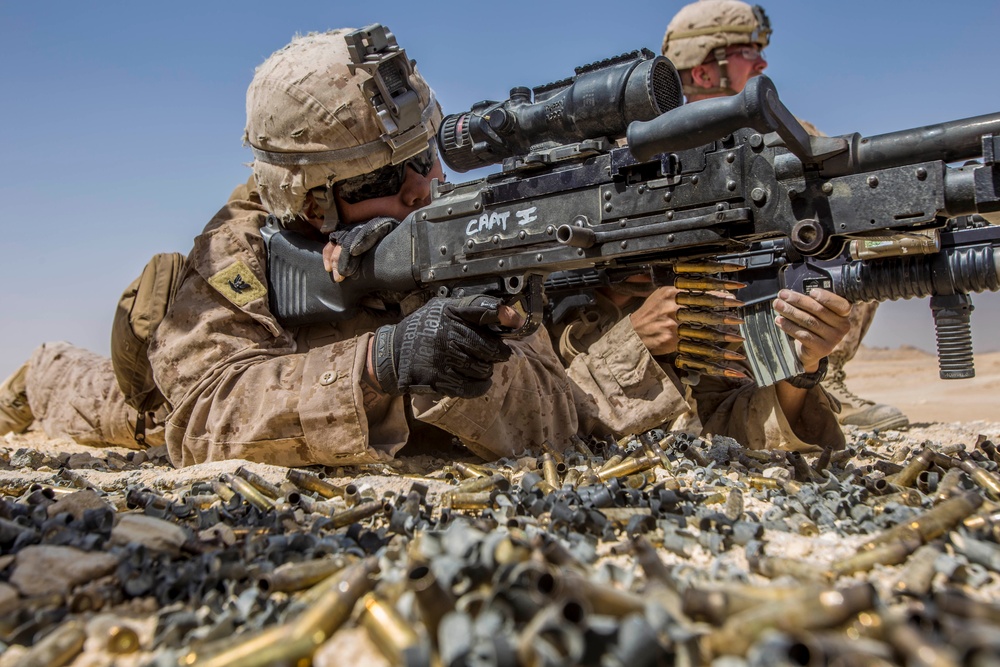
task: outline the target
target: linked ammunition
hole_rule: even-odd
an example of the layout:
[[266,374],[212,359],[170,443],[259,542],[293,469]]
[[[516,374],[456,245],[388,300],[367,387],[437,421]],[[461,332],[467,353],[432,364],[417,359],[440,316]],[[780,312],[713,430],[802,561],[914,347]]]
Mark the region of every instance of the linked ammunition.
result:
[[284,496],[277,486],[269,482],[259,475],[248,469],[244,466],[241,466],[236,469],[236,475],[249,482],[252,486],[263,494],[272,499],[277,499]]
[[344,496],[344,489],[331,483],[325,479],[304,471],[295,469],[288,469],[287,478],[296,486],[300,489],[315,493],[327,499]]
[[741,289],[747,286],[744,282],[714,278],[702,276],[697,278],[679,277],[675,278],[674,285],[677,289],[682,290],[732,291]]
[[706,260],[702,261],[676,262],[673,267],[674,272],[678,274],[701,273],[724,273],[740,271],[745,268],[742,264],[711,261]]
[[683,324],[678,326],[678,337],[682,339],[699,340],[721,343],[739,343],[744,342],[743,337],[735,333],[703,325],[697,325]]
[[726,312],[718,312],[702,310],[696,310],[688,308],[682,308],[677,311],[676,318],[679,323],[694,324],[701,324],[711,326],[737,326],[744,323],[743,319]]
[[736,351],[712,345],[681,340],[678,344],[678,350],[680,353],[694,356],[716,361],[738,361],[745,360],[746,356]]
[[676,300],[679,305],[683,306],[713,308],[727,308],[736,309],[742,307],[744,303],[731,295],[723,296],[709,293],[687,292],[682,292],[677,295]]
[[677,356],[674,361],[674,365],[679,369],[686,370],[690,370],[713,377],[723,377],[737,379],[747,378],[748,376],[743,371],[727,366],[705,362],[685,356]]

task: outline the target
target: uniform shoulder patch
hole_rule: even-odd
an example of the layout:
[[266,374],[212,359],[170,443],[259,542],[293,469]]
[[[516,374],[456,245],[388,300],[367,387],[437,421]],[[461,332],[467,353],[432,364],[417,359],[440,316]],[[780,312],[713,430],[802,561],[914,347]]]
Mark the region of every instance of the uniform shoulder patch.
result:
[[243,261],[238,261],[228,267],[218,272],[207,281],[223,296],[235,305],[241,308],[252,301],[268,294],[266,288],[256,277],[247,265]]

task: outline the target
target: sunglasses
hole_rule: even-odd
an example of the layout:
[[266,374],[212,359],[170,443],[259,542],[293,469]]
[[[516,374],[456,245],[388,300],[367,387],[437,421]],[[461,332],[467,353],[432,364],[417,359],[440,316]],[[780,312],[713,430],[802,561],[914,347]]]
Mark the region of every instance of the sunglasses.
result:
[[368,173],[334,183],[334,190],[341,199],[348,203],[353,204],[370,199],[397,195],[405,182],[407,167],[425,178],[433,168],[437,160],[436,143],[432,138],[426,150],[398,164],[390,164]]
[[749,62],[754,62],[758,60],[764,59],[764,52],[759,46],[747,46],[743,47],[734,48],[731,50],[727,50],[727,56],[731,57],[738,56]]

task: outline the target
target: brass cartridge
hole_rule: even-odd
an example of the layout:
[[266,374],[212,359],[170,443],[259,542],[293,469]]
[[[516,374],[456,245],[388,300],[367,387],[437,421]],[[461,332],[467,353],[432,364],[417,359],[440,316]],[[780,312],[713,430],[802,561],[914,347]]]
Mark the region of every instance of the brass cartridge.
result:
[[211,485],[213,490],[224,503],[230,501],[235,495],[235,491],[220,480],[212,480]]
[[814,596],[800,597],[756,606],[731,616],[722,627],[706,636],[703,643],[709,655],[744,655],[749,647],[768,629],[792,632],[835,627],[843,623],[856,614],[872,608],[877,600],[875,589],[869,584],[861,584],[840,589],[823,591]]
[[236,471],[236,475],[242,478],[263,494],[272,499],[277,499],[283,495],[277,486],[269,482],[258,474],[248,469],[244,466],[239,466]]
[[453,466],[456,471],[465,479],[469,479],[483,477],[488,477],[490,473],[486,472],[477,466],[468,463],[456,462]]
[[870,570],[876,565],[895,565],[905,562],[911,554],[922,545],[922,540],[918,533],[900,533],[897,541],[883,544],[870,549],[860,551],[854,555],[838,563],[834,563],[831,568],[832,576],[837,577]]
[[935,503],[939,503],[955,494],[961,487],[962,479],[964,474],[962,470],[957,468],[949,468],[938,484],[937,489],[933,497]]
[[16,664],[27,666],[60,667],[70,664],[82,650],[87,636],[84,623],[76,619],[66,621],[50,632],[27,651]]
[[331,520],[333,528],[340,528],[365,519],[375,515],[383,510],[382,503],[373,500],[366,501],[341,512],[334,512]]
[[696,340],[700,340],[719,343],[739,343],[744,342],[743,337],[735,333],[707,326],[687,325],[678,325],[678,337],[683,339]]
[[114,655],[122,655],[134,653],[140,649],[140,641],[137,633],[130,627],[126,625],[114,625],[108,629],[107,636],[107,648],[108,652]]
[[906,562],[905,567],[893,587],[893,591],[900,594],[917,597],[921,597],[929,593],[936,572],[935,563],[942,551],[942,545],[938,542],[932,542],[919,547]]
[[610,467],[604,466],[596,474],[599,481],[604,482],[616,477],[626,477],[635,473],[651,469],[658,463],[658,460],[652,457],[645,456],[641,457],[632,457],[622,460],[619,464]]
[[340,555],[308,561],[284,563],[273,571],[262,575],[258,579],[258,588],[265,593],[300,591],[313,586],[358,561],[357,557],[349,555]]
[[492,508],[493,504],[490,492],[457,493],[453,492],[448,495],[448,504],[452,509],[469,510],[480,510]]
[[736,351],[712,345],[681,340],[678,344],[678,351],[681,353],[716,361],[739,361],[747,359],[745,355]]
[[994,474],[979,466],[972,460],[965,455],[959,460],[958,465],[975,483],[985,490],[988,496],[994,500],[1000,500],[1000,479]]
[[362,598],[362,609],[358,619],[360,624],[368,631],[369,637],[392,665],[430,665],[429,648],[404,618],[397,612],[393,606],[371,591]]
[[686,308],[682,308],[677,311],[676,318],[679,323],[685,323],[702,324],[712,326],[737,326],[744,323],[743,319],[727,312],[720,312],[701,310]]
[[408,571],[407,582],[408,586],[414,593],[421,616],[430,638],[435,642],[438,635],[438,628],[444,615],[453,610],[455,606],[455,598],[437,579],[433,571],[428,564],[421,562],[414,562]]
[[[680,292],[676,298],[676,302],[682,306],[686,306],[712,308],[727,308],[736,309],[746,304],[731,295],[724,296],[710,293],[698,292]],[[690,286],[688,289],[697,289]]]
[[919,474],[924,471],[934,462],[935,452],[929,447],[925,446],[906,466],[903,470],[887,479],[891,483],[900,487],[912,487],[915,483]]
[[470,493],[480,491],[491,490],[495,488],[505,492],[509,490],[511,485],[509,479],[501,473],[495,473],[490,476],[470,479],[458,485],[449,491],[451,493]]
[[678,274],[701,273],[711,274],[714,273],[726,273],[739,271],[745,268],[742,264],[705,260],[699,261],[677,262],[673,267],[674,272]]
[[301,470],[293,469],[288,469],[287,478],[300,489],[315,493],[327,499],[344,496],[344,489],[331,483],[328,481],[313,474]]
[[561,485],[556,468],[556,463],[554,457],[548,452],[544,452],[541,457],[541,464],[544,480],[551,486],[558,489]]
[[923,542],[929,542],[950,530],[964,519],[976,511],[983,504],[983,498],[976,492],[969,491],[959,493],[908,522],[894,527],[881,533],[871,540],[862,545],[861,549],[871,549],[879,545],[898,541],[901,536],[912,531],[919,535]]
[[677,277],[674,282],[674,287],[680,290],[697,290],[726,291],[742,289],[748,285],[741,281],[721,279],[704,276],[695,278],[681,277]]
[[265,512],[273,509],[274,503],[252,485],[244,479],[228,473],[224,473],[220,479],[227,484],[246,501],[258,509]]

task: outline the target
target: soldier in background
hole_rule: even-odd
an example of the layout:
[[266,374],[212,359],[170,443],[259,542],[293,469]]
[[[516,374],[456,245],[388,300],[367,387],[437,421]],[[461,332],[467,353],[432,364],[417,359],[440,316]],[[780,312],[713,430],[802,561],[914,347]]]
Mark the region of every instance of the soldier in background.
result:
[[[769,19],[761,7],[736,0],[700,0],[684,6],[669,23],[662,45],[662,53],[673,62],[680,73],[686,98],[690,102],[739,93],[750,78],[763,72],[767,65],[763,52],[769,41],[771,30]],[[851,330],[829,356],[829,370],[822,384],[843,406],[838,418],[841,424],[870,429],[902,428],[908,425],[908,419],[898,408],[859,397],[847,389],[845,366],[855,355],[874,318],[877,302],[855,304],[851,316]],[[810,123],[799,121],[812,135],[825,136]]]

